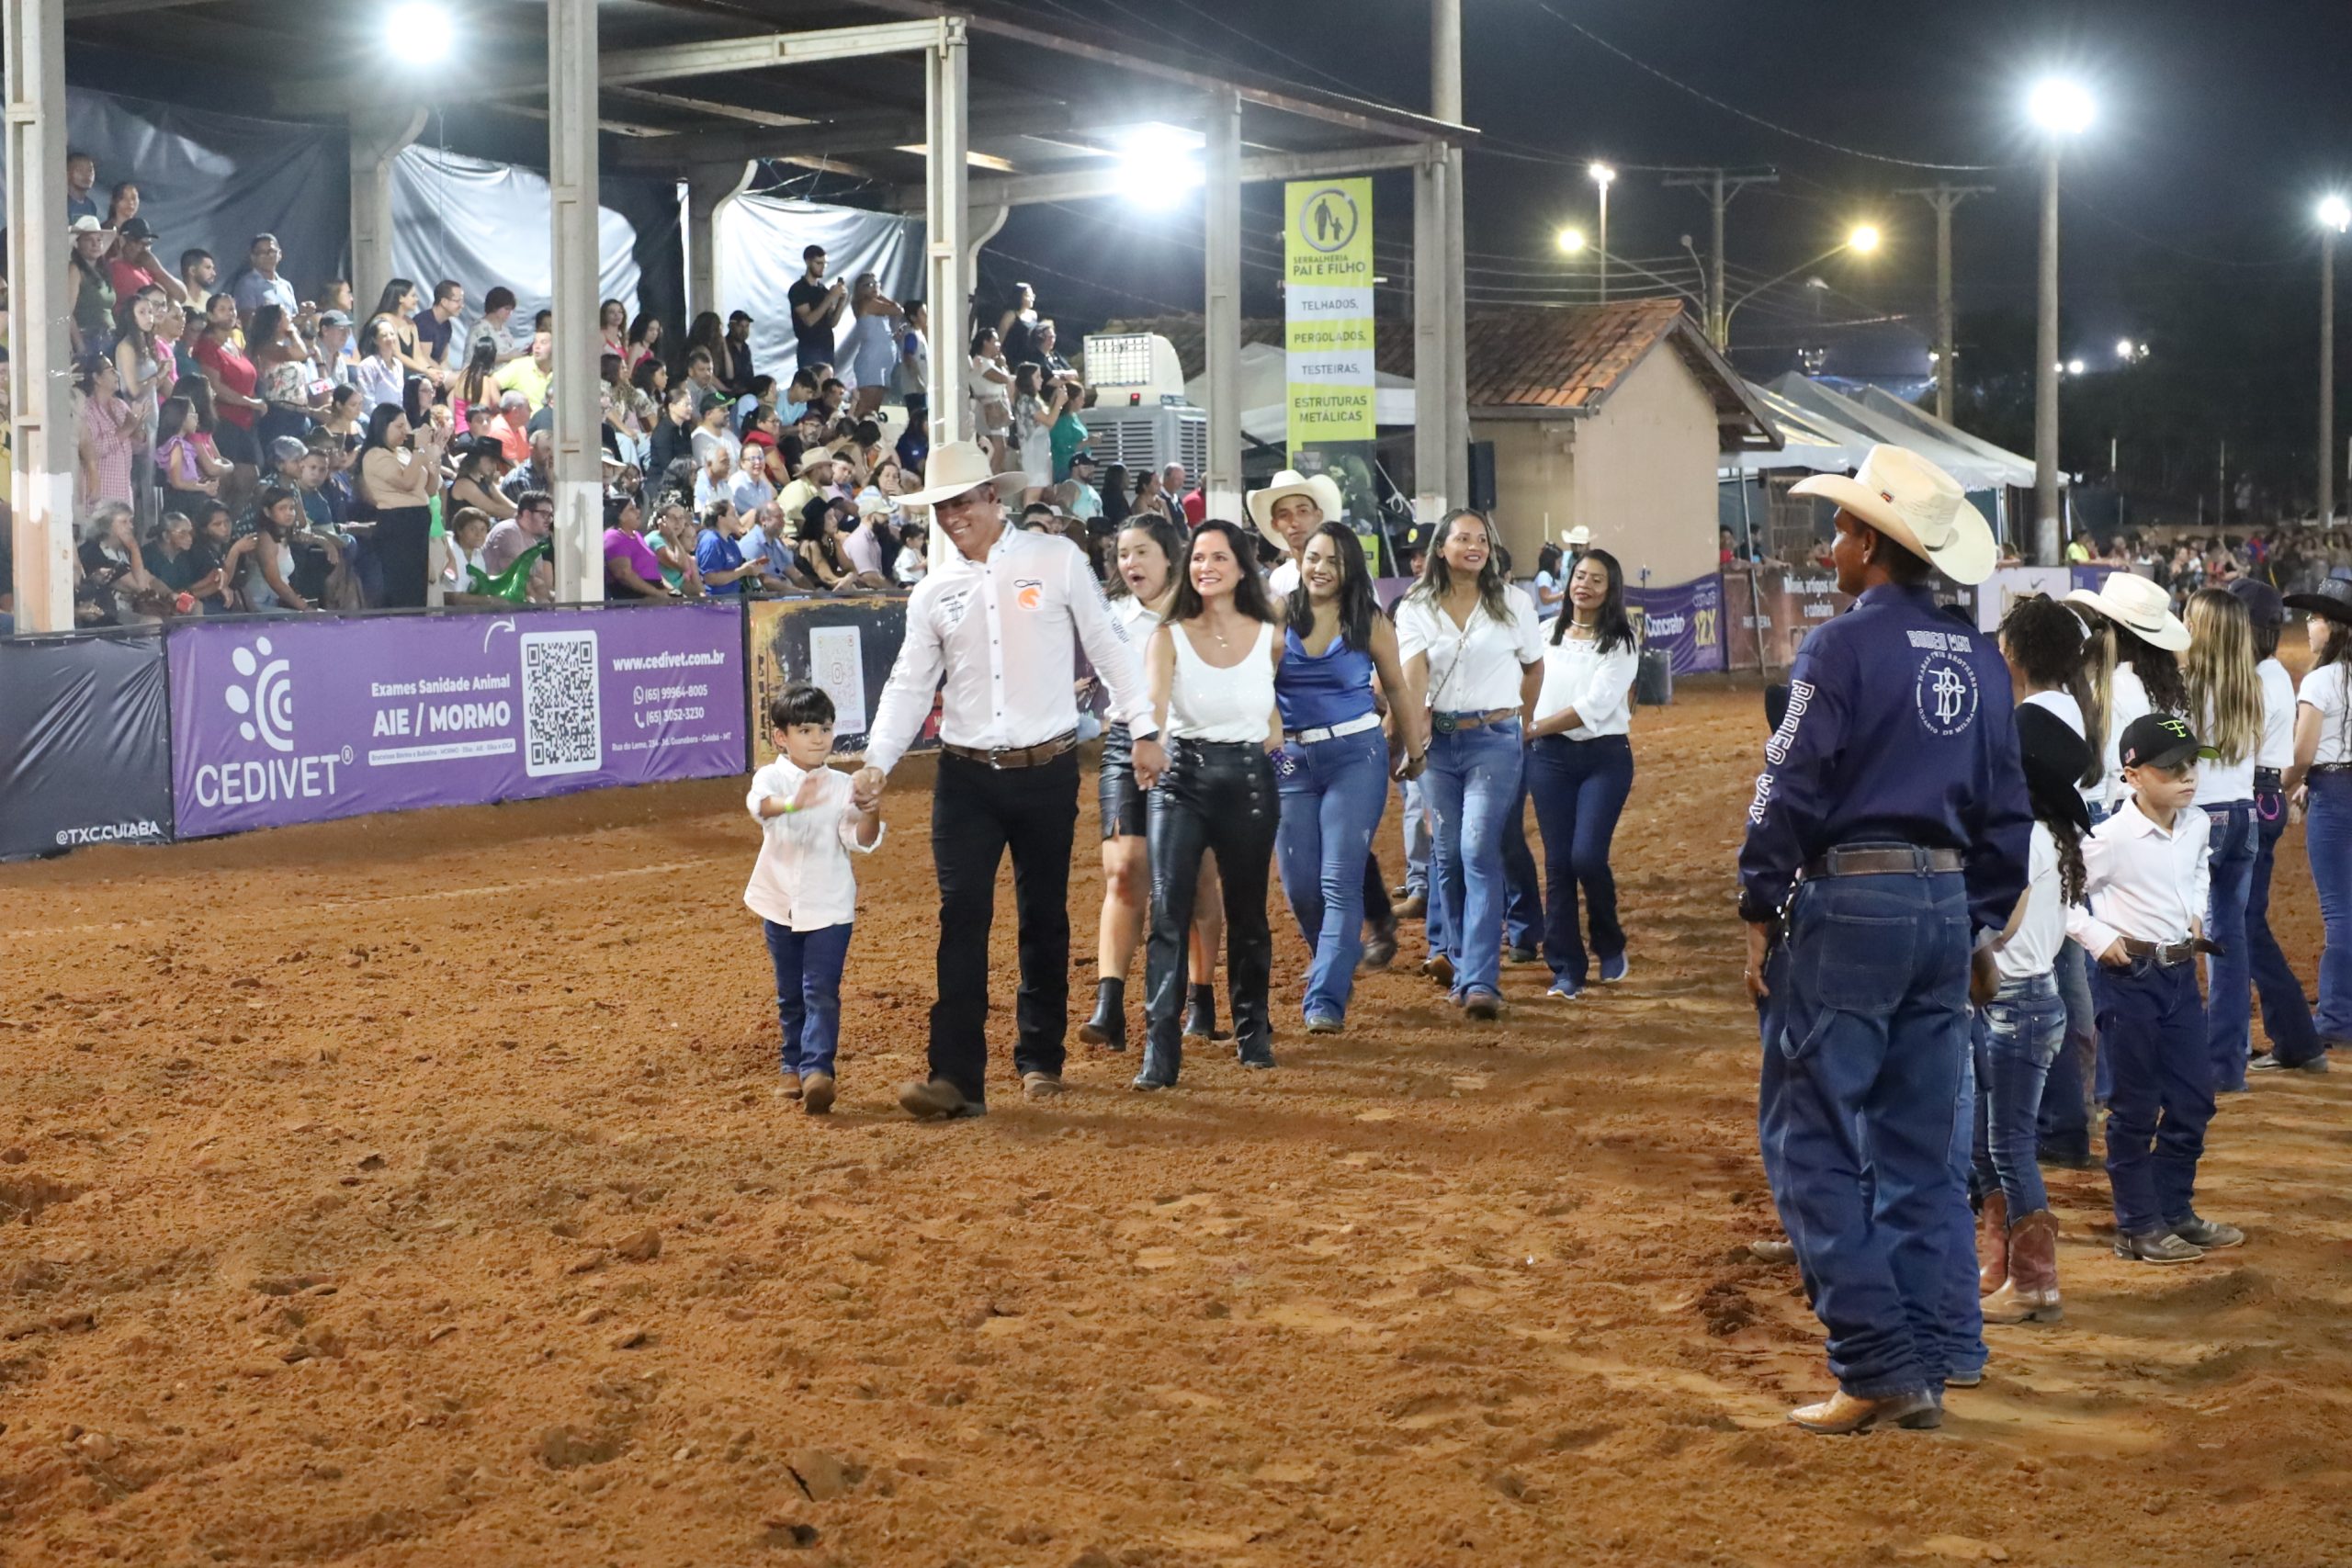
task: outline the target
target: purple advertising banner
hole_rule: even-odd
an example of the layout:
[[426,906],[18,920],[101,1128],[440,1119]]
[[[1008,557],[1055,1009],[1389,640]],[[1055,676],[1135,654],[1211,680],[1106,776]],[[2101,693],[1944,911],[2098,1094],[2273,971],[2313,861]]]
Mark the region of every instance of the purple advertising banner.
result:
[[1721,671],[1726,668],[1723,620],[1723,578],[1712,573],[1698,580],[1664,589],[1626,588],[1624,597],[1646,649],[1668,650],[1673,674]]
[[741,611],[715,605],[527,614],[177,624],[168,637],[174,790],[179,837],[189,838],[416,807],[465,805],[744,771],[746,757]]

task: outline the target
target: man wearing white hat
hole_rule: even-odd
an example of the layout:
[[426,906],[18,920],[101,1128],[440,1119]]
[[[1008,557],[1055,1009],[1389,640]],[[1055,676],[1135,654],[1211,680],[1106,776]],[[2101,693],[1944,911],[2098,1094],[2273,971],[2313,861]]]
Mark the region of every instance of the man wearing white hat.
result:
[[1285,598],[1299,583],[1299,561],[1308,540],[1326,520],[1339,518],[1344,504],[1337,483],[1327,474],[1306,476],[1294,470],[1277,472],[1268,488],[1248,493],[1244,501],[1250,518],[1261,535],[1284,552],[1284,558],[1268,573],[1268,591],[1277,599]]
[[1960,1127],[1968,1089],[1973,939],[2003,930],[2026,885],[2030,821],[2005,664],[1994,640],[1937,606],[1928,583],[1936,570],[1966,585],[1987,578],[1996,559],[1992,533],[1949,475],[1913,454],[1882,445],[1854,477],[1815,476],[1792,488],[1837,503],[1832,559],[1854,609],[1809,636],[1791,671],[1790,706],[1767,746],[1739,860],[1741,918],[1749,924],[1747,985],[1758,1001],[1764,1044],[1758,1120],[1767,1177],[1826,1338],[1838,1394],[1792,1412],[1792,1421],[1820,1432],[1939,1425],[1943,1384],[1979,1379],[1984,1357]]
[[1060,1094],[1068,1008],[1069,931],[1067,891],[1078,808],[1074,647],[1080,643],[1111,695],[1114,716],[1128,724],[1137,780],[1148,789],[1166,764],[1139,660],[1111,614],[1082,551],[1059,535],[1009,529],[1002,498],[1034,482],[1025,473],[993,474],[982,448],[969,441],[946,444],[930,454],[923,491],[902,499],[907,507],[927,506],[952,547],[915,588],[907,606],[905,640],[882,694],[854,796],[865,807],[879,801],[889,773],[915,739],[939,692],[942,749],[933,805],[933,848],[942,899],[936,1000],[930,1017],[929,1079],[903,1087],[899,1103],[919,1119],[950,1119],[986,1112],[988,950],[999,865],[1009,848],[1015,875],[1021,976],[1014,1065],[1030,1099]]

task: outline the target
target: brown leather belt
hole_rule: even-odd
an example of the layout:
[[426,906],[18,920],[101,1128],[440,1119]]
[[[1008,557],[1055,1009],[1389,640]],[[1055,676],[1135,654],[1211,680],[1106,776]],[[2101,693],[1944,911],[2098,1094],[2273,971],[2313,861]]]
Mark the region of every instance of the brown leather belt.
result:
[[1021,770],[1046,764],[1072,750],[1077,743],[1075,731],[1071,731],[1030,747],[981,749],[960,746],[943,742],[942,749],[946,754],[998,771]]
[[1860,875],[1953,874],[1963,868],[1958,851],[1892,845],[1835,848],[1804,866],[1802,876],[1806,880]]
[[2169,944],[2153,942],[2141,939],[2123,937],[2121,941],[2126,953],[2133,957],[2153,959],[2158,965],[2169,967],[2189,963],[2195,955],[2197,947],[2193,940]]
[[2335,762],[2332,763],[2315,763],[2307,770],[2307,776],[2316,776],[2339,773],[2352,773],[2352,762]]
[[1436,715],[1435,718],[1447,721],[1438,727],[1442,732],[1455,731],[1483,728],[1520,716],[1521,709],[1514,707],[1482,712]]

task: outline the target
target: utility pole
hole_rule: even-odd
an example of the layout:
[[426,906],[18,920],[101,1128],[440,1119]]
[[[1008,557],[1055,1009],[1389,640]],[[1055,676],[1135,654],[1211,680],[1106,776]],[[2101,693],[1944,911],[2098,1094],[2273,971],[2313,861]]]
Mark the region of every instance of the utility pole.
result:
[[1942,182],[1931,187],[1908,187],[1895,194],[1919,197],[1934,208],[1937,222],[1937,416],[1947,423],[1952,420],[1955,381],[1955,332],[1951,244],[1952,210],[1962,201],[1973,195],[1990,193],[1990,186],[1957,186]]
[[1728,342],[1728,312],[1726,303],[1724,237],[1725,211],[1731,200],[1747,186],[1778,184],[1778,172],[1769,167],[1735,170],[1716,166],[1668,170],[1663,186],[1694,188],[1705,194],[1712,209],[1712,261],[1709,288],[1708,339],[1721,352]]
[[2324,216],[2322,229],[2320,363],[2318,422],[2318,525],[2324,529],[2329,525],[2335,497],[2335,257],[2339,228]]
[[2035,367],[2036,563],[2054,566],[2064,558],[2058,480],[2059,447],[2059,143],[2053,139],[2048,147],[2043,172],[2038,265],[2037,363]]

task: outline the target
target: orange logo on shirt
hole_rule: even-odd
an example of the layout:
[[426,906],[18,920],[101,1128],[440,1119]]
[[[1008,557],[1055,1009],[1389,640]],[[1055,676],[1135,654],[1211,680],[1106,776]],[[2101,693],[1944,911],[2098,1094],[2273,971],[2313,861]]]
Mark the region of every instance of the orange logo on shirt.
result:
[[1019,580],[1016,583],[1016,603],[1023,610],[1035,611],[1042,607],[1043,600],[1042,582],[1033,580]]

